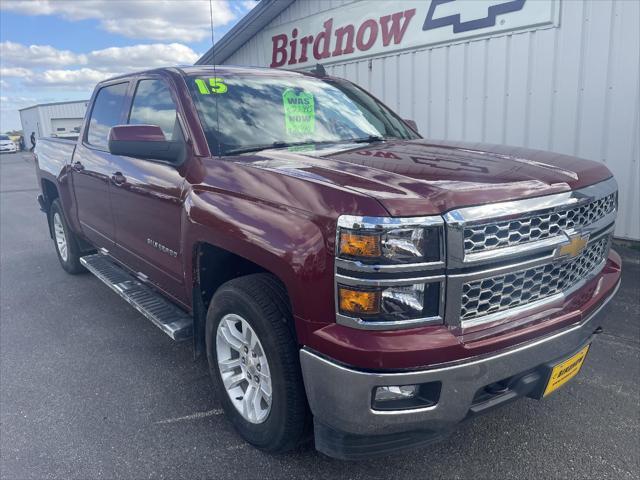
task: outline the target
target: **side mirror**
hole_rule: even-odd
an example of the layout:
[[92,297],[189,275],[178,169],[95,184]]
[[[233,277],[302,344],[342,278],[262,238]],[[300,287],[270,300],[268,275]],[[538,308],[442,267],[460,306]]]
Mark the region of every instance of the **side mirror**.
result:
[[183,141],[167,141],[161,128],[155,125],[119,125],[111,128],[109,135],[108,144],[109,152],[114,155],[119,155],[147,159],[167,161],[176,164],[180,164],[184,161],[185,155],[185,145]]
[[404,122],[413,130],[417,133],[418,133],[418,128],[416,122],[413,120],[408,119],[404,119]]

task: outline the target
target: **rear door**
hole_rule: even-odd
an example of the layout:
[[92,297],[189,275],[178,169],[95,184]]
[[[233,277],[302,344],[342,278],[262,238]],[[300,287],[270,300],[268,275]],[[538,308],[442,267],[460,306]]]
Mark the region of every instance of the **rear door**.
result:
[[[172,164],[167,161],[119,156],[114,156],[116,167],[115,174],[119,180],[111,182],[111,192],[116,234],[116,257],[135,271],[140,273],[155,285],[182,303],[189,303],[185,296],[181,231],[183,204],[183,192],[185,167]],[[167,140],[185,139],[177,115],[177,102],[169,84],[162,77],[148,77],[137,80],[128,116],[124,123],[156,125],[161,127]]]
[[125,104],[129,81],[102,86],[96,94],[85,130],[83,141],[79,143],[74,154],[71,167],[73,186],[76,201],[78,221],[83,234],[96,246],[112,249],[115,239],[114,220],[111,208],[109,186],[114,169],[112,157],[108,152],[108,138],[110,127],[123,123]]

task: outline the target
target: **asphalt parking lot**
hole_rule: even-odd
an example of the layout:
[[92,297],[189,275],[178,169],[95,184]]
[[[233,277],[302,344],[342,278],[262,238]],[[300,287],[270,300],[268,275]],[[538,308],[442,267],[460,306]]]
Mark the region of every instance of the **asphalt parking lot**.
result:
[[623,285],[616,299],[606,311],[605,333],[596,339],[581,375],[559,392],[543,402],[522,400],[464,424],[448,440],[428,448],[357,463],[346,463],[326,458],[307,446],[286,455],[268,456],[243,443],[226,420],[213,393],[204,359],[194,363],[189,343],[176,344],[91,275],[68,276],[59,265],[43,217],[36,204],[36,183],[30,153],[0,155],[0,307],[0,475],[1,479],[88,478],[294,478],[311,477],[334,478],[632,478],[640,478],[640,250],[618,247],[624,258]]

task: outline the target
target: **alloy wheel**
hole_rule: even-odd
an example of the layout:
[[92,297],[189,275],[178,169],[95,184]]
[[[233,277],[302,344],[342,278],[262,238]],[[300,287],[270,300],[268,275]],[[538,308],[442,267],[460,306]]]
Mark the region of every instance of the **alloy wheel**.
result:
[[237,314],[227,314],[221,320],[217,328],[216,341],[217,363],[225,390],[234,406],[246,421],[255,424],[263,423],[267,418],[272,404],[272,384],[268,361],[262,345],[256,333],[246,320]]
[[53,216],[53,227],[55,240],[61,259],[66,262],[68,259],[68,246],[65,232],[61,217],[59,213],[55,212]]

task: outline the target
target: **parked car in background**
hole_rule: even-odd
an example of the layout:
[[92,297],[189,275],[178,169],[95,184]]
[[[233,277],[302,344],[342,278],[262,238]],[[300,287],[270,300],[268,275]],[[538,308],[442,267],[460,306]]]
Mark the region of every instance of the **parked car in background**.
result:
[[278,452],[296,447],[313,429],[316,449],[336,458],[357,458],[403,450],[440,439],[464,419],[487,412],[520,397],[543,399],[577,375],[604,320],[598,313],[620,286],[621,259],[610,247],[617,211],[617,183],[605,165],[569,156],[512,147],[426,140],[385,105],[351,82],[325,75],[253,68],[204,66],[160,69],[113,78],[97,85],[77,142],[43,137],[36,146],[36,167],[41,193],[38,197],[61,265],[69,274],[89,270],[175,340],[192,339],[196,354],[205,354],[225,412],[244,439],[265,451]]
[[3,134],[4,135],[0,135],[0,153],[17,153],[18,149],[15,142],[8,136]]

